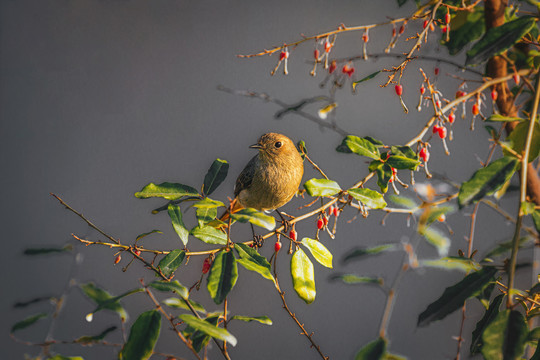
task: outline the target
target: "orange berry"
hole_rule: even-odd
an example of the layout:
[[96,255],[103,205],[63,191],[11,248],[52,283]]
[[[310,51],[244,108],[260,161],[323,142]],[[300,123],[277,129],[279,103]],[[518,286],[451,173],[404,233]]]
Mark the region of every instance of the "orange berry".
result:
[[330,75],[332,73],[336,70],[337,66],[337,64],[335,60],[333,60],[330,65],[329,67],[329,71]]
[[478,103],[474,103],[476,104],[473,104],[472,109],[472,114],[475,116],[479,114],[479,107]]
[[121,255],[117,255],[114,261],[114,264],[118,264],[121,260]]
[[317,49],[315,49],[314,52],[314,57],[317,61],[319,59],[320,55],[320,51]]
[[450,124],[454,123],[455,119],[455,115],[453,111],[448,115],[448,119],[449,123],[452,123]]

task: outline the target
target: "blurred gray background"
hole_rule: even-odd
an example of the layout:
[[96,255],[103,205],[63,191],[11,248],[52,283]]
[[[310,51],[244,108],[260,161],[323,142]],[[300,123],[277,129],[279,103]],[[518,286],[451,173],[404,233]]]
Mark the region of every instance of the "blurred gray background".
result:
[[[13,342],[8,335],[11,325],[28,315],[52,309],[46,301],[25,309],[13,309],[12,304],[39,296],[60,296],[70,277],[81,283],[93,281],[116,295],[138,286],[141,276],[150,282],[154,276],[137,264],[122,272],[129,259],[114,267],[114,249],[75,246],[83,261],[73,269],[73,255],[26,257],[21,254],[28,247],[60,246],[72,240],[71,233],[97,240],[99,236],[49,195],[52,191],[123,243],[131,243],[138,234],[160,228],[164,233],[143,240],[144,246],[165,249],[181,247],[166,214],[150,215],[163,201],[136,199],[132,194],[150,182],[179,182],[199,188],[210,164],[218,157],[230,161],[229,178],[211,197],[224,201],[231,195],[235,177],[254,153],[248,148],[263,132],[283,132],[296,141],[305,140],[312,159],[345,188],[368,174],[364,158],[334,152],[343,137],[292,114],[275,121],[276,105],[220,92],[216,86],[263,92],[288,103],[329,92],[318,87],[325,73],[313,78],[309,75],[313,46],[311,42],[290,51],[289,76],[269,76],[277,56],[241,60],[236,54],[251,53],[308,35],[336,28],[339,24],[354,25],[375,23],[414,12],[412,1],[399,10],[395,1],[271,1],[97,0],[1,0],[0,11],[0,155],[2,197],[1,211],[4,258],[0,263],[3,279],[1,357],[20,360],[24,354],[37,355],[40,349]],[[391,215],[382,227],[380,212],[347,224],[356,214],[350,210],[341,215],[336,239],[320,238],[334,255],[334,270],[316,264],[317,299],[307,306],[292,291],[286,252],[282,252],[278,262],[280,277],[289,304],[330,359],[349,359],[365,344],[377,337],[385,296],[375,287],[345,285],[328,280],[333,273],[345,272],[384,277],[390,284],[399,266],[402,253],[397,252],[345,265],[340,261],[353,247],[415,239],[414,227],[408,228],[405,216]],[[359,86],[355,95],[346,87],[338,92],[337,123],[352,134],[375,137],[389,144],[405,143],[415,135],[431,114],[415,111],[421,80],[417,69],[420,65],[432,79],[434,66],[442,68],[436,85],[452,99],[460,81],[445,76],[455,68],[442,64],[418,61],[408,67],[403,78],[404,98],[412,112],[405,116],[392,87],[381,88],[385,74]],[[231,323],[229,329],[240,341],[230,352],[233,359],[310,359],[318,357],[283,309],[271,282],[241,268],[239,280],[229,298],[230,314],[268,315],[275,324]],[[408,272],[398,286],[398,296],[388,331],[391,352],[413,359],[454,359],[461,315],[457,313],[426,328],[416,328],[417,315],[447,287],[463,277],[462,273],[430,269]],[[451,157],[446,156],[438,139],[432,141],[431,171],[448,175],[453,181],[466,181],[487,155],[488,142],[481,125],[473,133],[468,130],[469,120],[458,119],[453,129],[455,140],[449,143]],[[67,340],[99,332],[118,321],[112,313],[99,312],[89,324],[84,317],[95,306],[73,286],[53,332],[55,339]],[[510,240],[513,227],[488,209],[480,208],[475,244],[482,255],[495,243]],[[447,218],[454,232],[450,254],[466,248],[470,208]],[[114,358],[118,349],[100,346],[84,347],[63,345],[52,348],[64,355],[82,355],[87,359]],[[165,324],[156,350],[188,358],[192,356]],[[339,36],[333,56],[351,56],[361,54],[361,32]],[[181,282],[189,286],[199,278],[202,259],[194,258],[176,273]],[[370,31],[369,51],[382,52],[390,38],[391,26]],[[399,62],[395,59],[355,63],[357,79]],[[49,329],[49,320],[44,320],[16,334],[21,338],[40,343]],[[153,305],[143,293],[124,300],[132,319]],[[478,304],[471,304],[465,334],[469,335],[483,311]],[[421,241],[418,250],[420,258],[436,258],[436,249]],[[298,227],[299,237],[314,235],[315,221],[308,220]],[[204,288],[192,298],[217,311]],[[434,41],[422,50],[434,56],[448,56]],[[284,210],[295,215],[308,200],[295,199]],[[237,239],[248,240],[251,233],[248,226],[238,226]],[[412,36],[422,24],[410,23],[404,36]],[[307,164],[304,181],[319,174]],[[269,257],[273,251],[271,239],[260,252]],[[205,245],[191,238],[190,249],[205,249]],[[400,42],[393,53],[407,51],[411,45]],[[122,342],[119,330],[107,338],[112,342]],[[517,199],[513,196],[506,206],[513,213]],[[214,346],[210,352],[211,360],[222,357]],[[523,271],[522,284],[530,283],[530,272]],[[317,104],[305,109],[316,115]],[[418,172],[417,181],[424,182],[425,176]],[[373,179],[367,186],[377,189]],[[193,215],[185,220],[194,225]]]

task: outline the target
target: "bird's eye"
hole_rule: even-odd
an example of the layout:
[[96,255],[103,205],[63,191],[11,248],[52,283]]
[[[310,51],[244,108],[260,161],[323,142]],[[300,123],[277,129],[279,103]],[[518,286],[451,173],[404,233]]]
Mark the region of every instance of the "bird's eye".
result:
[[276,148],[280,148],[282,145],[282,143],[280,142],[276,142],[275,145]]

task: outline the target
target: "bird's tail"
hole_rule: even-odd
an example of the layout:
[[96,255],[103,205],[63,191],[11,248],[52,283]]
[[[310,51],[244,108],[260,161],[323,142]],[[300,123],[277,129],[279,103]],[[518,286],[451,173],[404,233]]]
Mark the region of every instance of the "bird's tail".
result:
[[230,202],[230,205],[224,213],[219,218],[219,220],[224,222],[227,223],[230,217],[231,212],[233,214],[244,208],[240,203],[236,197],[235,199]]

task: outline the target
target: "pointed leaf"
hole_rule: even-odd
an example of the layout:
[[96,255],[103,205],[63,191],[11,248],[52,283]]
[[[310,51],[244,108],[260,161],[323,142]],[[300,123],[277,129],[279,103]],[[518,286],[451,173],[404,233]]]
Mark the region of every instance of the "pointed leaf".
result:
[[[203,332],[196,329],[189,324],[183,332],[186,337],[191,340],[193,348],[199,353],[203,348],[207,346],[211,338],[210,336]],[[211,314],[203,320],[208,323],[217,327],[220,318],[220,314]]]
[[88,345],[95,344],[103,340],[106,336],[108,334],[113,331],[117,329],[117,327],[115,326],[111,326],[103,331],[99,334],[94,336],[83,336],[75,340],[75,342],[84,345]]
[[384,244],[373,247],[369,248],[360,248],[354,249],[347,254],[346,255],[343,260],[345,262],[372,255],[376,255],[386,251],[394,250],[398,246],[395,244]]
[[482,354],[486,360],[509,360],[520,359],[524,352],[528,333],[528,325],[521,313],[517,311],[508,309],[501,312],[493,319],[483,332],[482,337],[483,345],[481,349]]
[[175,249],[168,254],[159,262],[158,267],[162,272],[165,276],[169,278],[177,269],[182,263],[185,256],[185,251],[179,249]]
[[[522,122],[515,127],[507,138],[506,140],[512,144],[511,147],[517,154],[522,154],[524,150],[528,132],[529,124],[528,122]],[[530,149],[529,157],[528,161],[531,162],[537,158],[540,151],[540,124],[537,122],[535,122],[533,132],[533,136]],[[512,154],[503,149],[503,154],[506,156],[514,156]]]
[[369,80],[373,78],[379,74],[380,72],[380,70],[379,70],[357,81],[354,81],[352,84],[353,89],[355,89],[358,84]]
[[422,233],[425,239],[432,245],[436,247],[438,252],[439,256],[443,257],[447,255],[450,245],[450,240],[443,234],[437,229],[433,227],[427,227]]
[[304,183],[304,187],[310,196],[332,196],[340,192],[341,189],[338,183],[334,181],[325,179],[316,179],[314,178],[309,180]]
[[444,258],[433,260],[423,260],[420,262],[420,266],[425,267],[434,267],[442,269],[451,270],[459,270],[465,272],[476,271],[481,269],[480,264],[468,258],[454,257],[444,257]]
[[328,250],[320,241],[312,239],[306,237],[302,239],[301,244],[307,247],[310,251],[314,258],[322,265],[329,268],[332,268],[332,262],[333,256]]
[[348,153],[354,153],[362,156],[366,156],[376,160],[380,160],[380,153],[378,149],[372,142],[367,139],[358,137],[357,136],[349,135],[343,139],[342,144],[335,149],[339,152]]
[[355,356],[355,360],[386,360],[386,349],[387,343],[386,339],[379,338],[364,346]]
[[172,226],[184,245],[186,247],[189,237],[189,232],[185,226],[182,218],[182,214],[180,206],[172,204],[168,204],[168,214],[171,218]]
[[140,234],[136,238],[136,242],[140,240],[145,237],[150,235],[156,233],[162,234],[162,231],[155,229],[149,232]]
[[358,188],[354,189],[350,189],[346,191],[357,200],[364,204],[366,206],[373,209],[380,209],[386,207],[387,204],[382,195],[376,191],[370,189],[364,188]]
[[237,242],[234,246],[240,257],[237,261],[248,270],[257,272],[258,273],[265,278],[270,280],[274,282],[274,278],[271,273],[271,266],[267,259],[259,254],[255,249],[248,246]]
[[380,167],[376,169],[377,176],[378,176],[377,184],[378,184],[381,190],[381,192],[386,193],[388,189],[388,185],[390,180],[393,176],[392,167],[386,163],[385,163],[380,166]]
[[238,320],[246,322],[256,321],[262,324],[268,325],[272,325],[272,322],[270,318],[266,316],[251,317],[247,316],[235,315],[230,319],[233,320]]
[[370,284],[383,285],[385,281],[381,278],[370,277],[360,276],[353,274],[336,274],[331,277],[331,280],[339,280],[346,284]]
[[482,318],[476,325],[476,327],[472,334],[472,337],[470,349],[471,354],[475,354],[479,352],[483,344],[482,337],[483,332],[486,328],[499,313],[500,306],[504,298],[504,294],[501,294],[493,299],[489,307],[484,314]]
[[226,177],[228,173],[229,165],[227,161],[217,158],[213,163],[205,176],[202,191],[205,196],[210,195],[223,181]]
[[10,332],[13,333],[17,331],[28,327],[32,325],[38,321],[39,320],[48,316],[48,314],[46,313],[39,313],[34,315],[33,315],[26,318],[14,324],[11,328]]
[[486,121],[495,122],[521,122],[525,121],[525,119],[518,117],[514,117],[504,116],[500,114],[491,114],[486,120]]
[[199,319],[191,314],[183,314],[178,317],[182,320],[187,324],[193,328],[206,334],[214,338],[221,340],[226,341],[233,346],[235,346],[238,340],[230,333],[226,330],[218,327],[204,320]]
[[106,291],[98,287],[94,284],[90,282],[91,283],[81,284],[80,286],[84,293],[98,305],[96,309],[93,311],[94,313],[104,309],[110,310],[116,312],[120,316],[123,321],[127,321],[128,315],[126,311],[122,306],[117,299],[119,297],[114,297]]
[[388,199],[392,201],[394,203],[408,209],[413,209],[418,207],[418,204],[413,200],[409,198],[402,195],[398,195],[393,194],[389,195],[388,194]]
[[238,271],[236,261],[232,251],[225,252],[224,250],[217,253],[207,278],[207,288],[212,298],[216,304],[221,304],[235,285],[238,277]]
[[231,215],[231,219],[244,223],[248,222],[254,225],[264,228],[268,230],[273,230],[275,227],[275,217],[267,215],[262,212],[252,208],[244,208]]
[[466,45],[482,36],[485,30],[484,21],[484,14],[483,9],[479,9],[476,7],[471,11],[459,11],[453,19],[450,25],[451,30],[448,42],[444,42],[444,44],[448,49],[450,55],[455,55],[465,47]]
[[453,286],[446,288],[441,297],[427,307],[425,311],[420,314],[418,320],[418,326],[425,326],[434,321],[441,320],[456,310],[460,309],[467,299],[478,295],[487,286],[494,280],[494,276],[497,272],[497,269],[493,267],[484,267],[483,269],[468,275],[462,280]]
[[141,313],[131,328],[128,340],[124,345],[119,355],[119,359],[132,360],[144,360],[149,359],[153,352],[154,347],[159,337],[161,324],[161,314],[156,310],[152,310]]
[[478,64],[489,59],[490,58],[503,52],[512,46],[517,42],[533,28],[535,24],[535,17],[524,16],[506,23],[500,26],[489,29],[485,34],[467,53],[466,65]]
[[166,281],[156,281],[149,284],[152,287],[159,291],[168,292],[173,292],[177,294],[183,298],[183,299],[187,299],[189,295],[188,289],[176,280],[168,282]]
[[222,231],[213,227],[209,226],[205,226],[201,227],[198,226],[191,230],[191,235],[206,243],[210,244],[227,245],[227,235]]
[[515,158],[503,157],[493,162],[486,167],[481,168],[474,173],[470,180],[467,181],[462,184],[458,196],[458,204],[460,208],[476,202],[483,198],[484,196],[491,195],[504,185],[504,183],[510,179],[514,173],[516,168],[519,163]]
[[180,309],[190,310],[190,308],[186,303],[186,301],[190,301],[189,302],[192,308],[196,311],[204,314],[206,311],[202,305],[192,300],[188,300],[183,299],[179,298],[168,298],[164,300],[163,299],[162,303],[170,307]]
[[135,193],[136,198],[144,199],[154,197],[159,197],[164,198],[168,200],[177,200],[185,196],[193,196],[197,197],[200,196],[197,190],[189,186],[181,184],[175,183],[163,182],[165,183],[158,184],[150,183],[143,188],[140,192]]
[[394,168],[399,169],[403,169],[416,170],[420,164],[420,161],[415,159],[411,159],[407,157],[394,155],[392,155],[387,159],[387,164]]
[[291,258],[291,273],[293,282],[293,286],[298,296],[308,304],[312,303],[315,299],[316,293],[313,264],[301,248],[296,250]]
[[197,202],[192,206],[196,208],[196,216],[198,220],[198,225],[201,227],[210,222],[216,219],[217,215],[217,207],[224,207],[224,204],[220,201],[213,200],[209,198],[206,198],[198,202]]

